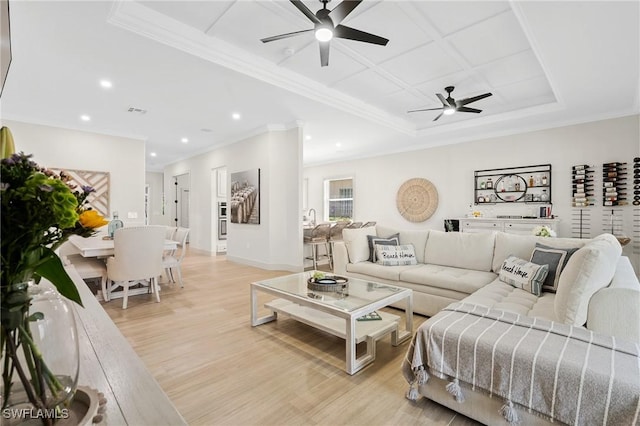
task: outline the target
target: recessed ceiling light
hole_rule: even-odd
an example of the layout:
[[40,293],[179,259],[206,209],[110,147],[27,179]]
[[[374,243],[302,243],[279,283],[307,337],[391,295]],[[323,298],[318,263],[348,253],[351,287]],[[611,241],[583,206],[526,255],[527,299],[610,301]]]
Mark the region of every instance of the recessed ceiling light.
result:
[[305,137],[306,140],[310,140],[313,138],[309,135],[308,135],[306,136]]
[[112,88],[112,82],[107,80],[101,80],[100,82],[100,86],[103,88]]
[[233,112],[232,117],[234,120],[239,120],[241,117],[239,113],[234,113]]
[[150,155],[151,157],[155,157],[158,155],[154,152],[151,152]]
[[185,137],[183,137],[182,139],[181,137],[181,142],[184,143],[188,143],[189,141],[189,139]]
[[82,121],[90,121],[91,119],[91,117],[90,116],[85,114],[86,115],[81,115],[80,118]]
[[342,145],[339,141],[337,144],[336,142],[336,147],[341,147]]

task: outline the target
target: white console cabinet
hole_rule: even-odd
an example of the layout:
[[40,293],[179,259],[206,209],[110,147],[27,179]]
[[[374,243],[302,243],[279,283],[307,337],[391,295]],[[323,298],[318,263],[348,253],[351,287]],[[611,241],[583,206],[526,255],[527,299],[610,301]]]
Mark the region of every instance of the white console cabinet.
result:
[[525,219],[503,218],[463,218],[459,220],[461,232],[485,232],[500,231],[513,234],[528,235],[532,235],[533,229],[538,226],[546,225],[552,230],[557,232],[557,225],[561,219]]

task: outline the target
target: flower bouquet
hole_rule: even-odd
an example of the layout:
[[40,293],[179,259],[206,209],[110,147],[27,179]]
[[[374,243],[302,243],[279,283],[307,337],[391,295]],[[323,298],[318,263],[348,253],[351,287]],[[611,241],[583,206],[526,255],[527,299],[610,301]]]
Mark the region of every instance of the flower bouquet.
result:
[[545,225],[541,226],[536,226],[533,230],[533,235],[537,236],[548,237],[556,237],[556,232],[552,230],[548,227],[548,226]]
[[39,283],[43,277],[52,283],[60,294],[70,300],[82,305],[77,289],[54,251],[72,235],[88,236],[94,233],[94,229],[108,223],[100,214],[86,205],[87,196],[94,191],[91,187],[78,188],[70,184],[70,178],[64,173],[57,174],[39,166],[31,160],[31,156],[20,153],[0,160],[1,234],[1,267],[0,302],[1,318],[0,343],[2,350],[2,410],[8,406],[13,387],[18,383],[22,385],[29,401],[36,410],[51,410],[58,402],[57,394],[63,390],[58,378],[47,366],[43,359],[42,352],[34,341],[30,325],[43,317],[42,312],[28,313],[32,302],[27,283]]

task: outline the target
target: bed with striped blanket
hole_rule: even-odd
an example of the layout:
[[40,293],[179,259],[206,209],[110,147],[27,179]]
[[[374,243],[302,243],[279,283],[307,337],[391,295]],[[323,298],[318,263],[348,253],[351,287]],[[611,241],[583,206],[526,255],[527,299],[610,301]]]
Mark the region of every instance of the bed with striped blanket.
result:
[[460,302],[452,304],[422,324],[413,338],[402,367],[403,375],[410,385],[407,397],[414,400],[418,398],[418,388],[425,383],[431,375],[447,381],[446,389],[460,404],[464,404],[465,392],[481,392],[492,398],[500,398],[503,402],[500,414],[510,423],[518,423],[518,410],[525,410],[550,421],[571,424],[636,425],[640,423],[640,344],[621,340],[582,328]]

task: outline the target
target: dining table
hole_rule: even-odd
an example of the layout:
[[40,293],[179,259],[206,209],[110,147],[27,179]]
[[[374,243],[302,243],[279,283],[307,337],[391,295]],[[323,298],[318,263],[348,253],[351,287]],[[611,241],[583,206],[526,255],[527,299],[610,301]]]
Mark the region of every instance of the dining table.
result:
[[[106,233],[101,233],[88,237],[84,237],[77,235],[72,235],[68,240],[73,246],[77,248],[80,253],[83,257],[105,259],[114,255],[114,240],[106,235]],[[131,288],[127,291],[129,296],[147,293],[149,292],[148,280],[141,280],[142,287]],[[104,300],[110,300],[124,297],[124,292],[121,290],[111,290],[108,295],[99,294],[98,298]],[[164,250],[169,251],[176,250],[178,245],[177,241],[165,239],[164,244]],[[159,285],[157,290],[160,291]]]
[[[101,233],[88,237],[83,237],[78,235],[74,235],[69,238],[69,242],[75,246],[83,257],[106,257],[113,256],[114,252],[114,241],[105,234]],[[177,249],[178,242],[167,238],[164,242],[164,250],[169,251]]]

